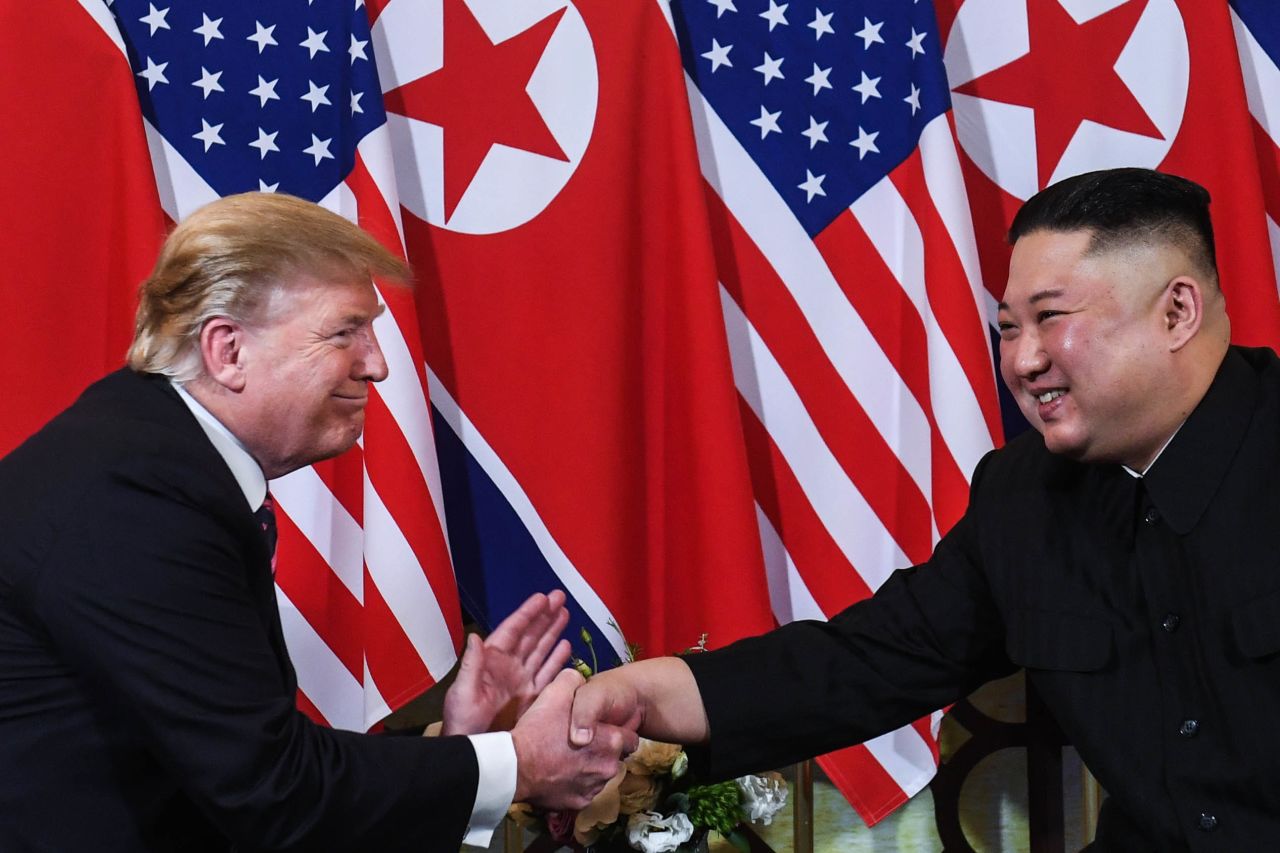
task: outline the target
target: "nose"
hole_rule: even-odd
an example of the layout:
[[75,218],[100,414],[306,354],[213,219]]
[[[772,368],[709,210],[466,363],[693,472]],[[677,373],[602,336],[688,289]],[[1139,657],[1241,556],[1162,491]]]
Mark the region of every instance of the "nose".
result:
[[1001,355],[1002,362],[1013,376],[1022,381],[1033,381],[1047,370],[1050,364],[1050,360],[1042,345],[1041,337],[1032,330],[1023,330],[1013,340],[1002,342]]
[[390,373],[384,356],[372,327],[368,328],[364,351],[361,357],[354,366],[358,379],[376,382],[382,382]]

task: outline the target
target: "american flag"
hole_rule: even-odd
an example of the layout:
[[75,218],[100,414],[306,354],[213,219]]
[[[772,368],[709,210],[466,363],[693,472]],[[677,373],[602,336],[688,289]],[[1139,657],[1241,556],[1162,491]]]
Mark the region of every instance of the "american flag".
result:
[[1238,51],[1257,158],[1258,177],[1266,213],[1266,229],[1277,278],[1280,282],[1280,16],[1276,16],[1274,6],[1262,0],[1231,0],[1231,21]]
[[[999,408],[975,243],[948,118],[950,100],[936,21],[930,3],[873,2],[832,4],[824,0],[758,3],[692,0],[673,4],[718,247],[724,311],[751,459],[756,505],[775,615],[780,623],[803,618],[825,619],[876,588],[895,569],[923,560],[965,507],[969,472],[1001,439]],[[875,820],[926,784],[936,767],[936,718],[823,759],[824,767],[867,820]]]
[[[0,371],[25,402],[0,421],[0,448],[8,450],[123,355],[134,287],[154,257],[163,223],[224,192],[273,187],[322,201],[408,254],[421,279],[413,298],[391,287],[378,334],[392,363],[356,452],[272,484],[282,508],[280,600],[305,697],[318,717],[361,730],[449,669],[458,635],[450,547],[467,610],[492,624],[532,589],[567,588],[583,658],[606,667],[625,654],[621,634],[656,655],[692,644],[704,630],[713,646],[794,618],[823,618],[872,591],[890,570],[922,560],[963,509],[973,462],[1003,434],[986,324],[1007,272],[1004,232],[1019,203],[1046,183],[1088,169],[1132,163],[1186,174],[1212,191],[1223,279],[1238,343],[1280,343],[1275,259],[1280,257],[1280,23],[1266,0],[688,0],[620,4],[610,0],[291,0],[268,3],[84,1],[61,4],[0,3],[0,104],[23,120],[0,123],[0,197],[23,200],[0,209],[11,279],[29,285],[0,288],[0,311],[26,319],[7,335]],[[827,759],[826,767],[865,818],[873,822],[924,784],[936,765],[935,718]]]
[[[361,224],[394,252],[404,254],[381,88],[372,54],[369,20],[362,2],[316,2],[267,5],[251,2],[187,3],[114,0],[110,8],[131,67],[165,212],[174,221],[217,196],[250,190],[285,192],[312,200]],[[365,730],[445,675],[453,665],[460,634],[458,599],[444,533],[443,507],[416,311],[411,293],[385,286],[379,292],[389,309],[374,325],[390,367],[390,378],[372,389],[361,445],[337,459],[300,470],[269,484],[279,512],[280,556],[275,582],[282,620],[299,681],[300,705],[319,720],[347,729]]]

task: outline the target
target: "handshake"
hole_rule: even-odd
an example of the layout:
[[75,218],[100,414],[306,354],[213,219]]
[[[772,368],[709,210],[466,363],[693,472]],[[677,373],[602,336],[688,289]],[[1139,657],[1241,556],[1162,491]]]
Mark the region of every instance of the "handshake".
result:
[[442,735],[463,735],[510,729],[517,758],[516,801],[548,809],[582,810],[621,769],[621,761],[637,748],[643,714],[638,693],[622,680],[594,679],[588,684],[576,670],[564,668],[570,657],[570,643],[559,638],[569,620],[564,593],[557,590],[548,595],[534,594],[485,639],[469,635],[456,679],[445,697]]

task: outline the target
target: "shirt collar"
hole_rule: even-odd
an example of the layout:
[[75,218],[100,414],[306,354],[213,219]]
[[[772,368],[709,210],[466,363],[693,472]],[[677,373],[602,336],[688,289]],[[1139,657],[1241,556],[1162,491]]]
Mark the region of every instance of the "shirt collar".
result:
[[1235,348],[1230,348],[1204,397],[1142,478],[1144,488],[1151,500],[1172,529],[1181,534],[1188,533],[1201,517],[1226,474],[1241,445],[1258,402],[1259,389],[1256,375],[1244,356]]
[[1182,425],[1181,423],[1174,431],[1143,471],[1139,472],[1126,465],[1121,466],[1125,472],[1135,479],[1142,479],[1151,469],[1173,440],[1173,439],[1181,429]]
[[239,440],[211,413],[177,382],[170,382],[178,395],[194,416],[204,432],[227,465],[244,495],[251,511],[256,511],[264,502],[267,492],[266,479],[259,465]]

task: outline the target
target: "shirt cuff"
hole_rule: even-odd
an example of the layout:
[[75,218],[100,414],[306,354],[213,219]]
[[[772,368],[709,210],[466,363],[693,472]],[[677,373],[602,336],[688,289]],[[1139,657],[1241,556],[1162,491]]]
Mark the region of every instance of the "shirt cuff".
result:
[[467,736],[475,749],[479,773],[475,801],[464,840],[464,844],[486,847],[490,844],[493,833],[504,817],[513,801],[517,782],[517,758],[510,732],[494,732]]

